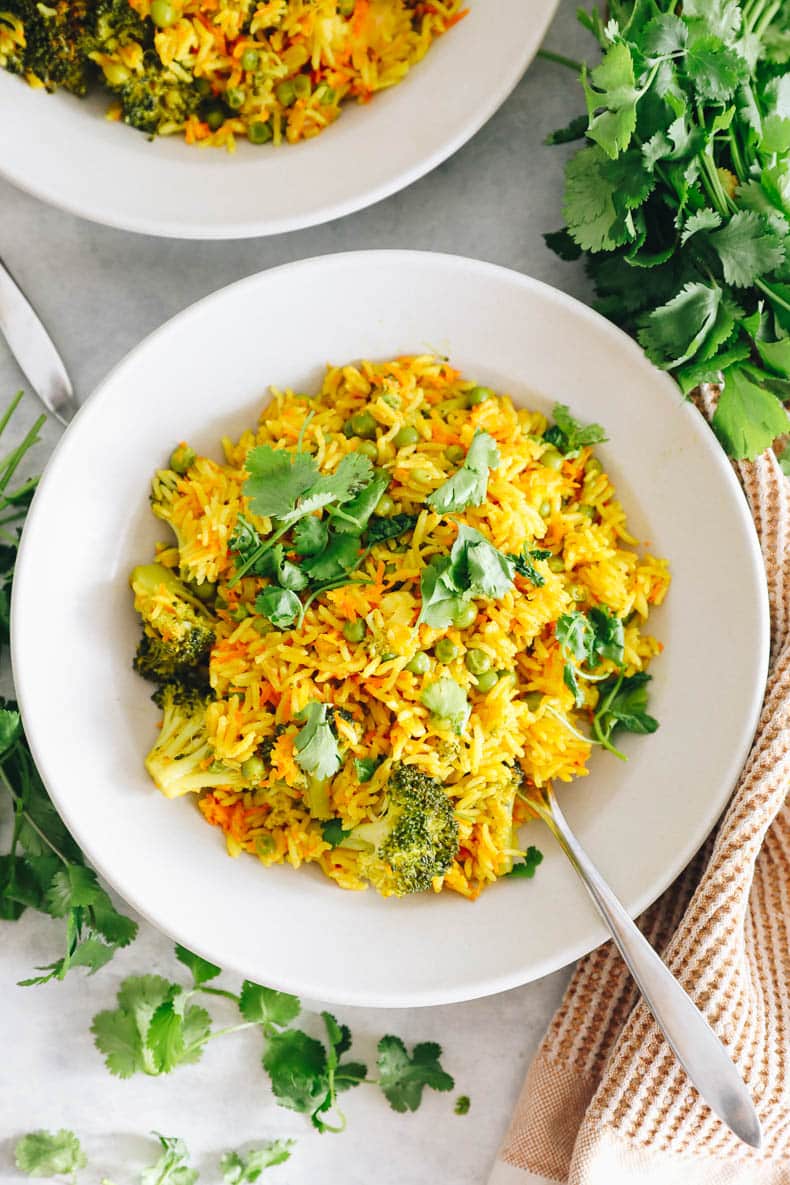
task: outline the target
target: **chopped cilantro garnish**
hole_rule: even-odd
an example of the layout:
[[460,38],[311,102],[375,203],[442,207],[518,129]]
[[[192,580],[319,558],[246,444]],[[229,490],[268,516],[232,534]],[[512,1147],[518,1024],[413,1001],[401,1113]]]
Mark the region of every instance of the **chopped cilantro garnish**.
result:
[[451,624],[466,600],[476,597],[499,598],[512,587],[515,564],[514,559],[501,553],[478,531],[461,523],[450,554],[424,568],[421,580],[421,595],[422,605],[419,620],[437,629],[447,628]]
[[438,514],[458,513],[468,507],[481,505],[486,497],[489,470],[496,467],[500,460],[499,450],[494,440],[488,433],[478,430],[475,434],[463,464],[459,470],[428,496],[427,503]]
[[567,405],[558,403],[553,408],[554,425],[549,427],[543,437],[565,455],[573,454],[583,447],[604,442],[608,439],[602,426],[596,423],[583,425],[572,416]]
[[456,681],[449,676],[444,676],[437,681],[425,687],[421,695],[421,701],[435,718],[446,721],[455,733],[460,735],[466,726],[471,710],[466,694]]
[[543,860],[543,855],[541,851],[534,846],[530,845],[527,849],[523,860],[516,862],[508,872],[504,874],[507,877],[519,879],[530,879],[534,877],[537,868]]
[[295,718],[303,724],[294,742],[294,754],[296,762],[305,773],[314,778],[322,780],[332,777],[340,768],[341,760],[336,738],[328,719],[326,705],[312,700]]

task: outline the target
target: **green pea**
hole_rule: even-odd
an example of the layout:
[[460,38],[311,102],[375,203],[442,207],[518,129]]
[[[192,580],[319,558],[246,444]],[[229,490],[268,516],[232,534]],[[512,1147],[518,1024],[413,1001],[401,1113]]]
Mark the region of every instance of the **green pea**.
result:
[[556,471],[560,470],[565,460],[558,450],[550,446],[543,453],[540,459],[543,466]]
[[225,97],[228,104],[232,109],[237,110],[243,106],[246,99],[246,93],[243,88],[237,87],[227,89]]
[[549,570],[555,573],[559,573],[565,571],[565,563],[563,557],[558,555],[553,555],[548,558],[547,564],[548,563]]
[[478,405],[493,397],[494,392],[490,388],[483,386],[476,386],[466,393],[466,402],[469,407]]
[[427,673],[430,668],[430,660],[428,655],[424,652],[418,651],[407,664],[405,669],[411,673],[417,675],[422,675]]
[[473,648],[468,650],[465,656],[465,664],[470,673],[476,676],[482,675],[491,669],[491,657],[484,651],[477,648]]
[[376,460],[378,456],[378,449],[375,442],[367,440],[362,440],[355,450],[371,460]]
[[399,409],[401,405],[401,399],[397,392],[387,391],[380,396],[383,402],[394,409]]
[[422,467],[411,470],[411,477],[416,483],[423,484],[427,484],[431,482],[433,478],[431,472],[428,470]]
[[152,0],[150,11],[151,21],[159,28],[166,28],[175,24],[179,20],[179,16],[176,6],[167,0]]
[[271,126],[268,122],[254,121],[249,126],[247,132],[248,139],[252,144],[259,145],[265,144],[271,140],[273,136],[273,132]]
[[272,632],[273,627],[269,621],[262,617],[256,617],[252,624],[255,631],[261,636],[265,636]]
[[527,693],[524,697],[524,701],[530,712],[535,713],[537,712],[543,702],[544,694],[539,691],[534,690]]
[[594,477],[602,473],[603,469],[601,462],[597,458],[591,457],[587,462],[585,466],[585,477]]
[[196,79],[194,84],[197,92],[201,97],[208,97],[212,92],[211,84],[207,78],[200,78]]
[[310,80],[306,74],[299,74],[293,80],[293,86],[295,95],[297,99],[304,99],[309,97],[312,92],[312,88]]
[[261,757],[254,755],[244,761],[241,766],[241,772],[243,777],[248,781],[254,784],[260,782],[265,775],[266,771],[266,767],[264,762]]
[[279,103],[285,107],[289,107],[295,101],[296,95],[294,85],[291,80],[285,80],[277,85],[275,89],[275,95]]
[[375,509],[375,513],[380,516],[387,517],[393,514],[395,507],[394,501],[388,494],[384,493],[379,500]]
[[241,60],[242,69],[248,72],[256,71],[260,61],[259,53],[252,49],[246,49],[242,55]]
[[377,422],[369,412],[363,411],[357,413],[352,416],[350,422],[353,433],[359,437],[369,439],[375,437],[377,428]]
[[394,438],[395,445],[399,448],[407,447],[416,443],[419,439],[419,433],[414,427],[406,425],[398,430]]
[[545,499],[540,503],[539,512],[542,517],[548,517],[551,513],[552,509],[551,502]]
[[478,612],[477,608],[471,601],[465,601],[457,608],[453,614],[453,624],[458,628],[463,629],[470,628],[476,619]]
[[175,448],[171,454],[168,466],[178,474],[183,476],[194,463],[196,459],[196,454],[194,450],[183,442]]
[[239,604],[230,611],[230,615],[233,620],[239,622],[245,620],[249,615],[249,610],[245,604]]
[[595,507],[587,504],[580,504],[577,512],[590,521],[594,519],[596,515]]
[[353,621],[347,621],[343,626],[343,633],[346,640],[352,643],[360,643],[365,636],[367,629],[364,619],[359,618]]
[[335,90],[323,82],[316,88],[315,97],[321,105],[331,105],[335,103],[337,96]]
[[256,837],[255,844],[255,851],[258,856],[268,857],[274,853],[276,849],[276,842],[273,836],[269,834],[262,834]]
[[391,661],[397,657],[397,654],[393,652],[386,652],[380,655],[380,661],[383,663]]
[[449,445],[444,451],[445,457],[452,463],[460,463],[465,459],[466,451],[461,445]]
[[203,117],[205,122],[211,131],[216,131],[222,126],[225,120],[225,111],[221,106],[213,105],[207,109]]
[[499,679],[499,675],[494,671],[490,670],[477,677],[477,689],[483,694],[490,692],[497,683]]
[[444,638],[438,641],[434,647],[434,653],[438,661],[444,664],[450,663],[457,657],[459,650],[458,646],[449,639]]

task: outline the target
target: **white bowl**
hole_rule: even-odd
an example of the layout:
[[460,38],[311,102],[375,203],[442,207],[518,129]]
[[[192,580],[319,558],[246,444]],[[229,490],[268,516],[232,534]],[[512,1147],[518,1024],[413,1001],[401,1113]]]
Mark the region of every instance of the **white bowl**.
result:
[[718,818],[735,781],[755,728],[767,668],[768,636],[767,596],[755,530],[729,463],[700,415],[624,334],[564,294],[509,270],[456,257],[387,251],[323,257],[278,268],[235,284],[177,316],[128,355],[84,406],[56,450],[35,497],[24,534],[14,582],[12,656],[17,689],[32,750],[58,810],[95,867],[141,914],[189,948],[252,979],[329,1002],[392,1007],[462,1000],[512,987],[560,967],[603,941],[604,931],[574,874],[541,823],[525,828],[524,838],[547,856],[533,881],[501,880],[473,904],[451,893],[398,900],[340,890],[313,868],[263,868],[253,857],[228,858],[222,834],[205,823],[191,800],[166,801],[153,787],[142,765],[160,714],[149,700],[150,688],[130,668],[139,630],[128,587],[128,572],[163,534],[146,501],[151,473],[182,438],[218,457],[218,439],[254,423],[268,384],[315,390],[325,363],[426,351],[445,353],[469,376],[547,411],[561,399],[583,420],[603,422],[611,440],[600,449],[637,536],[670,560],[674,579],[666,602],[651,623],[667,648],[653,665],[651,708],[662,726],[653,737],[623,737],[628,763],[594,752],[589,777],[560,791],[570,822],[633,916],[651,903],[685,865]]
[[538,49],[559,0],[471,0],[469,15],[440,39],[400,85],[381,93],[365,106],[349,104],[335,125],[312,141],[277,149],[240,143],[235,153],[191,148],[173,137],[152,141],[131,129],[106,121],[107,95],[93,95],[87,102],[66,94],[46,95],[0,69],[0,174],[34,195],[72,213],[113,227],[155,235],[201,239],[241,238],[279,233],[328,221],[369,205],[408,185],[450,156],[483,125],[510,93]]

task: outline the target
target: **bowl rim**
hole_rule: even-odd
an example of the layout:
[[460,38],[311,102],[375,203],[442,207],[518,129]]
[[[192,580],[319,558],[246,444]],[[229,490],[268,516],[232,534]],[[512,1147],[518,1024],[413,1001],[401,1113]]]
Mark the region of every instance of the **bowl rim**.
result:
[[[330,263],[339,266],[361,259],[381,267],[393,262],[418,264],[427,259],[473,274],[487,274],[528,289],[587,320],[601,333],[645,363],[645,354],[632,338],[587,305],[547,283],[501,265],[454,254],[416,250],[374,249],[313,256],[266,269],[220,288],[183,309],[145,337],[114,366],[82,406],[71,423],[81,422],[100,412],[125,368],[135,363],[137,353],[203,308],[223,299],[229,291],[242,292],[279,273],[305,271]],[[694,856],[714,828],[730,798],[752,744],[762,706],[770,655],[770,623],[768,589],[756,527],[732,465],[711,431],[700,436],[723,481],[736,496],[734,500],[744,526],[760,595],[754,610],[759,620],[760,642],[748,714],[737,745],[733,745],[719,794],[711,797],[696,829],[688,833],[663,874],[624,905],[634,919],[659,898]],[[308,984],[269,974],[268,981],[279,989],[338,1005],[370,1007],[419,1007],[467,1001],[514,988],[558,970],[590,952],[610,936],[604,925],[593,918],[582,940],[559,942],[551,954],[531,962],[528,976],[517,968],[493,977],[480,974],[460,986],[402,991],[396,984],[385,998],[346,985],[342,994],[322,987],[319,980]],[[38,518],[46,504],[46,492],[55,477],[64,442],[71,434],[71,425],[58,442],[45,469],[29,510],[19,549],[12,592],[10,650],[15,689],[24,725],[34,714],[35,692],[28,687],[20,644],[19,611]],[[117,881],[89,840],[84,842],[84,826],[51,786],[56,783],[54,758],[47,757],[45,744],[34,728],[27,737],[34,760],[59,814],[97,872],[115,889]],[[133,909],[159,931],[213,962],[218,954],[182,932],[167,927],[142,905],[133,890],[115,890]],[[236,960],[222,956],[225,969],[243,976],[249,972]],[[669,393],[678,398],[679,390],[669,376],[656,370]],[[695,408],[687,405],[688,416],[699,416]]]
[[37,183],[26,177],[24,168],[17,168],[0,158],[0,175],[19,189],[45,203],[72,215],[114,229],[156,237],[186,240],[215,241],[267,237],[325,224],[367,208],[408,187],[444,162],[468,142],[496,112],[517,86],[536,54],[559,5],[559,0],[538,0],[543,7],[537,17],[535,38],[524,45],[523,51],[463,126],[432,150],[422,155],[409,167],[374,185],[360,189],[356,194],[324,205],[317,205],[311,212],[295,216],[283,214],[278,217],[219,225],[195,220],[186,229],[175,219],[152,217],[144,211],[131,215],[117,215],[112,207],[78,202],[61,193],[54,176],[51,184]]

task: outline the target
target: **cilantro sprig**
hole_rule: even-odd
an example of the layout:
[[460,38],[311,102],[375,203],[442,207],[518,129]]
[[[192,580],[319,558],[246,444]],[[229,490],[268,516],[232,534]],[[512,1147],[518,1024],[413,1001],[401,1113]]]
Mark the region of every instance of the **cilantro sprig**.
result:
[[[378,1086],[396,1111],[417,1110],[425,1087],[443,1091],[453,1089],[453,1079],[440,1065],[441,1048],[433,1043],[417,1044],[410,1055],[400,1038],[388,1034],[378,1044],[378,1077],[369,1079],[367,1065],[347,1057],[353,1043],[350,1030],[327,1011],[321,1012],[322,1038],[294,1025],[302,1013],[301,1001],[295,996],[245,980],[239,993],[214,985],[221,969],[178,945],[175,956],[191,972],[191,986],[153,975],[130,976],[119,985],[115,1009],[101,1011],[92,1020],[92,1034],[110,1072],[124,1079],[138,1073],[158,1076],[199,1060],[208,1041],[247,1029],[257,1030],[263,1040],[262,1066],[279,1106],[307,1115],[318,1132],[341,1132],[347,1122],[337,1103],[338,1095],[365,1083]],[[194,1001],[202,995],[230,1001],[241,1019],[217,1030],[207,1010]],[[234,1184],[257,1179],[251,1174],[257,1161],[245,1169],[243,1158],[234,1153],[227,1161],[228,1179]],[[268,1159],[267,1164],[281,1163],[276,1159]]]
[[421,612],[418,620],[438,630],[450,626],[463,607],[465,602],[474,598],[500,598],[513,586],[513,579],[519,559],[502,553],[475,529],[460,522],[457,536],[449,555],[439,557],[425,567],[421,577]]
[[685,394],[704,381],[723,385],[712,427],[731,457],[752,459],[790,428],[785,404],[790,396],[790,137],[790,20],[787,6],[771,0],[686,0],[680,11],[666,0],[613,0],[607,24],[596,9],[579,17],[600,43],[601,62],[591,70],[580,70],[587,116],[548,139],[556,143],[586,135],[587,142],[566,164],[563,231],[546,236],[548,245],[566,259],[585,254],[600,310],[638,339],[652,362],[673,374]]
[[486,498],[489,471],[500,464],[500,453],[495,441],[488,433],[477,429],[470,445],[465,459],[461,467],[449,478],[428,496],[427,503],[438,514],[458,513],[470,506],[480,506]]
[[51,1177],[63,1174],[69,1174],[72,1181],[76,1181],[76,1172],[87,1164],[87,1159],[75,1134],[67,1129],[62,1129],[56,1132],[41,1130],[31,1132],[20,1138],[15,1145],[15,1160],[18,1168],[32,1177]]
[[605,606],[594,606],[586,613],[575,611],[559,616],[556,626],[556,636],[565,659],[564,670],[564,682],[574,695],[577,705],[582,701],[578,678],[596,680],[581,668],[585,664],[593,670],[605,658],[620,666],[623,660],[624,650],[624,631],[623,622]]

